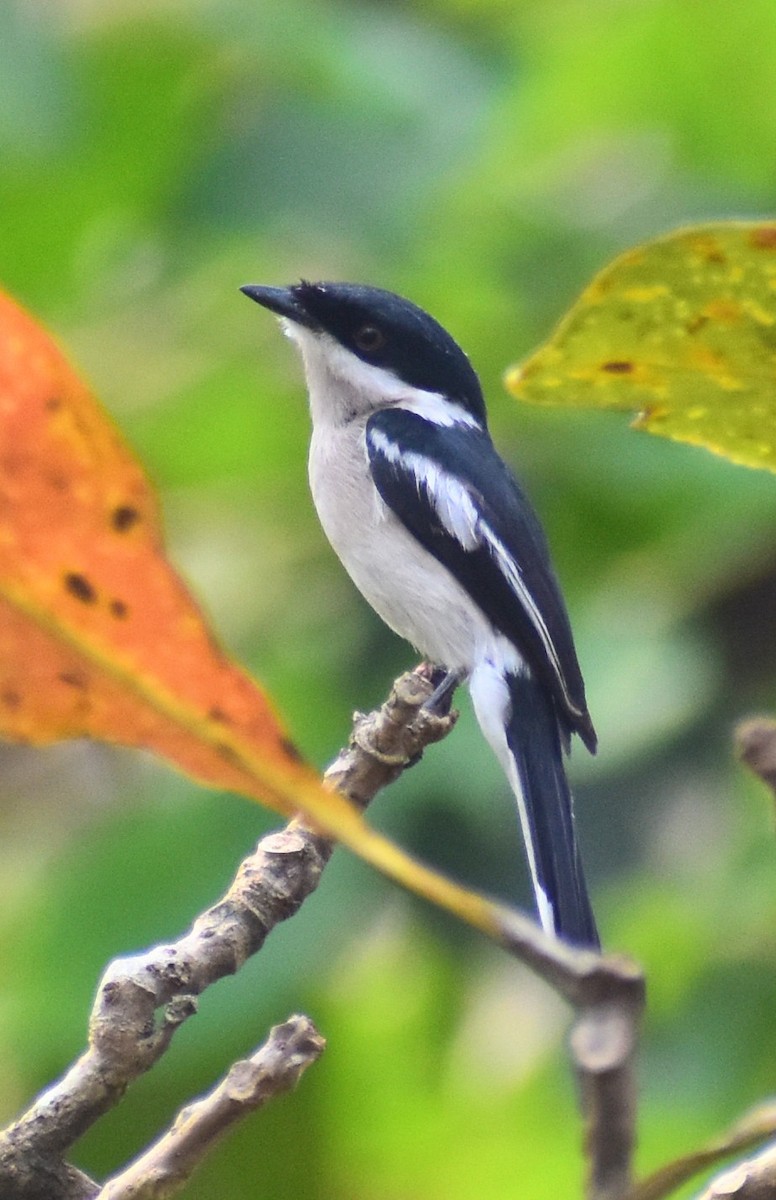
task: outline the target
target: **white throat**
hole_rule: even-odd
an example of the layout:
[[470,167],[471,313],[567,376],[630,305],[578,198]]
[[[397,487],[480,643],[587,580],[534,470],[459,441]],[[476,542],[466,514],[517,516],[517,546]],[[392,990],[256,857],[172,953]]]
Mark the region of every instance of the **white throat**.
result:
[[387,407],[396,406],[414,412],[437,425],[450,426],[459,424],[474,427],[479,426],[477,420],[458,404],[453,404],[440,393],[412,387],[385,368],[367,363],[348,350],[328,334],[311,330],[287,319],[282,319],[281,323],[286,334],[296,345],[302,355],[312,419],[315,425],[342,425]]

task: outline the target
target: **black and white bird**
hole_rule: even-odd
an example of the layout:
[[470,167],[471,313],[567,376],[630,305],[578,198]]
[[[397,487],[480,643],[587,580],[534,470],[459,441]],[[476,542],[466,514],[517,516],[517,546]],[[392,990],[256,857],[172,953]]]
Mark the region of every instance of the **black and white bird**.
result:
[[479,725],[502,766],[516,798],[541,922],[546,930],[577,945],[598,946],[598,935],[583,875],[563,757],[575,732],[592,753],[597,745],[568,618],[540,524],[525,495],[491,441],[480,382],[465,353],[427,312],[391,292],[359,284],[302,282],[294,287],[243,286],[242,292],[277,315],[302,354],[312,419],[309,476],[314,505],[329,541],[358,589],[388,626],[446,672],[449,687],[467,679]]

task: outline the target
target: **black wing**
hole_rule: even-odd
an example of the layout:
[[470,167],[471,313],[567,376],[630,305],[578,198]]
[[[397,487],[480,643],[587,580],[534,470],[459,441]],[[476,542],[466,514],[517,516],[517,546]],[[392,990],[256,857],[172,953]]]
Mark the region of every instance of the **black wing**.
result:
[[471,425],[440,426],[399,407],[376,412],[367,422],[366,442],[373,479],[383,500],[415,538],[463,585],[493,626],[510,639],[554,697],[563,724],[579,733],[590,750],[595,751],[596,737],[586,705],[584,685],[576,655],[568,616],[550,561],[546,540],[533,509],[506,464],[501,460],[486,431]]

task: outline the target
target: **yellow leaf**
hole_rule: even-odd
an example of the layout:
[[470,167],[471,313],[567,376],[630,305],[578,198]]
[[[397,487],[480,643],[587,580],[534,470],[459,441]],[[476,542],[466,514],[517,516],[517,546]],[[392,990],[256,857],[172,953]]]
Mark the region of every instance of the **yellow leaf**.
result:
[[523,363],[507,372],[506,385],[516,397],[535,403],[636,411],[634,426],[672,439],[700,445],[741,464],[776,470],[776,222],[721,222],[678,231],[624,253],[594,279],[545,344]]

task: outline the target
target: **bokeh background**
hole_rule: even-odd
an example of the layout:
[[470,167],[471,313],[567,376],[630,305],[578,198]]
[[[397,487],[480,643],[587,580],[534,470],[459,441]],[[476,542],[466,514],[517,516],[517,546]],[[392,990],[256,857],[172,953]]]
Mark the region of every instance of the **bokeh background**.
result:
[[[712,218],[772,216],[776,200],[776,11],[771,0],[214,0],[6,0],[0,7],[0,281],[55,331],[148,466],[161,491],[172,552],[229,647],[270,689],[304,751],[322,767],[346,737],[351,710],[375,705],[412,656],[368,611],[329,552],[310,509],[304,472],[307,419],[298,363],[272,320],[238,293],[240,283],[339,277],[391,287],[429,308],[463,343],[483,376],[497,442],[522,475],[547,527],[575,626],[601,749],[594,761],[578,746],[571,761],[581,835],[605,942],[646,965],[650,1003],[641,1064],[640,1168],[649,1169],[732,1119],[776,1084],[776,846],[769,797],[733,761],[730,730],[738,717],[776,705],[776,485],[771,477],[633,431],[618,416],[521,409],[501,389],[502,371],[541,341],[592,274],[621,249],[675,226]],[[193,1200],[268,1196],[368,1200],[577,1195],[581,1136],[563,1045],[569,1015],[545,988],[491,947],[405,896],[340,851],[319,892],[246,969],[210,992],[163,1062],[80,1147],[78,1164],[100,1176],[119,1167],[279,1019],[300,1008],[317,1020],[330,1048],[294,1094],[249,1122],[218,1151],[184,1194]],[[0,823],[0,1110],[7,1119],[81,1050],[94,985],[107,959],[174,936],[225,887],[237,862],[274,819],[241,798],[206,792],[141,756],[72,743],[46,751],[3,748]],[[373,821],[407,846],[474,885],[525,903],[528,893],[511,801],[465,705],[459,729],[374,806]]]

